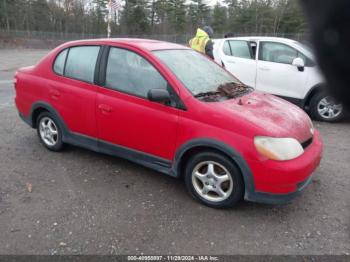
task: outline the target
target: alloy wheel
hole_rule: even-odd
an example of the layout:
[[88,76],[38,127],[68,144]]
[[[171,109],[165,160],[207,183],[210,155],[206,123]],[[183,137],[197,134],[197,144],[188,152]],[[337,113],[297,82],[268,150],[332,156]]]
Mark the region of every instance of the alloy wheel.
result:
[[58,140],[58,129],[56,125],[53,120],[48,117],[43,117],[40,121],[39,126],[40,136],[43,141],[46,145],[51,147],[56,145],[56,144]]
[[320,116],[325,119],[332,119],[337,117],[342,113],[343,109],[343,108],[342,104],[336,103],[336,102],[332,97],[328,96],[327,96],[322,99],[321,99],[317,105],[317,111]]
[[212,161],[204,161],[197,164],[193,170],[192,175],[192,183],[197,193],[203,198],[209,201],[216,202],[220,202],[226,200],[231,194],[233,190],[234,185],[233,179],[229,171],[222,165],[216,162]]

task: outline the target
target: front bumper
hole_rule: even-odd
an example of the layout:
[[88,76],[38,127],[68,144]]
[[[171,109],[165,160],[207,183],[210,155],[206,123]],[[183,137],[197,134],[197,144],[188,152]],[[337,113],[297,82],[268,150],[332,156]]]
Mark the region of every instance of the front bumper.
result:
[[320,163],[322,155],[323,145],[319,133],[315,130],[313,141],[305,150],[305,152],[299,157],[295,159],[287,161],[276,161],[270,160],[249,162],[253,176],[254,184],[254,190],[246,192],[245,199],[250,201],[263,203],[278,204],[286,203],[290,201],[307,187],[310,183],[312,179],[312,175]]
[[262,192],[253,192],[247,195],[246,195],[245,199],[248,201],[261,203],[270,204],[283,204],[291,202],[294,198],[298,195],[311,183],[313,175],[310,175],[307,180],[300,183],[296,191],[286,194],[277,194]]

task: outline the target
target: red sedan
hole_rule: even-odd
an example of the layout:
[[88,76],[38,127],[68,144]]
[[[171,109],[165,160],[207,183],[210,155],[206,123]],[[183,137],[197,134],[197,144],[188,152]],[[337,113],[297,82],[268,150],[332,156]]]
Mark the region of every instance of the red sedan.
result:
[[59,151],[66,144],[72,144],[99,152],[122,157],[169,175],[183,178],[190,193],[204,204],[214,207],[231,207],[243,198],[250,201],[269,203],[281,203],[289,201],[309,184],[312,174],[320,163],[322,151],[322,144],[320,136],[307,115],[299,108],[277,97],[252,90],[208,58],[184,46],[159,41],[138,39],[102,39],[70,42],[57,47],[35,66],[19,69],[15,76],[16,104],[21,118],[32,127],[36,129],[41,142],[48,150]]

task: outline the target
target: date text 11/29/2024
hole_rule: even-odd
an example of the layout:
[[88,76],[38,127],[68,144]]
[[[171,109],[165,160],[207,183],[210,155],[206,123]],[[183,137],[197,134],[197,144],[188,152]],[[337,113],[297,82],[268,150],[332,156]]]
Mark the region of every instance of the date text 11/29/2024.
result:
[[199,255],[195,256],[191,255],[189,256],[183,255],[185,256],[179,255],[166,255],[168,256],[157,255],[151,256],[153,255],[136,255],[134,256],[128,256],[127,259],[129,261],[219,261],[219,258],[216,256]]

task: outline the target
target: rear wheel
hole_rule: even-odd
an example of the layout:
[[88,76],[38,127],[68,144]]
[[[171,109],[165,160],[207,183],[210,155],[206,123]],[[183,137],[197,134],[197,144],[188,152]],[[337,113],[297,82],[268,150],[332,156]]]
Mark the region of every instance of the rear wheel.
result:
[[338,121],[342,119],[344,114],[344,109],[342,104],[337,101],[336,100],[336,99],[326,93],[322,92],[319,92],[314,95],[311,99],[310,104],[310,113],[312,117],[316,120],[328,122],[334,122]]
[[188,162],[185,172],[185,179],[186,185],[190,193],[198,200],[208,206],[218,208],[232,207],[242,199],[244,190],[244,183],[240,172],[231,160],[223,155],[212,152],[202,152],[192,157]]
[[60,151],[63,147],[62,136],[62,132],[60,126],[59,126],[57,121],[53,115],[51,113],[47,112],[43,112],[38,116],[37,121],[37,132],[40,140],[44,146],[48,149],[52,151]]

